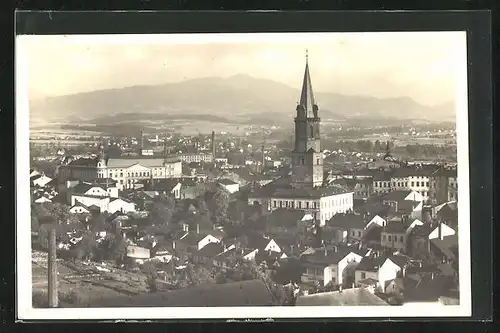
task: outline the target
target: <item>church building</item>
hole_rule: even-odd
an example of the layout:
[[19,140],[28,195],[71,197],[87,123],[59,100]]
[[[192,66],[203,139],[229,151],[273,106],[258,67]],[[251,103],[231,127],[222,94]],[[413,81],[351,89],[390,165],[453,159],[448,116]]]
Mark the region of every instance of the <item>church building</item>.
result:
[[291,154],[291,173],[289,177],[276,180],[256,190],[249,195],[248,201],[249,205],[260,204],[271,211],[280,208],[290,208],[303,210],[315,216],[316,222],[321,226],[336,213],[345,212],[353,209],[353,192],[339,187],[326,186],[323,177],[323,155],[321,147],[321,141],[319,108],[315,101],[312,86],[308,62],[308,58],[306,54],[306,63],[300,99],[296,108],[295,125],[295,140],[293,150]]

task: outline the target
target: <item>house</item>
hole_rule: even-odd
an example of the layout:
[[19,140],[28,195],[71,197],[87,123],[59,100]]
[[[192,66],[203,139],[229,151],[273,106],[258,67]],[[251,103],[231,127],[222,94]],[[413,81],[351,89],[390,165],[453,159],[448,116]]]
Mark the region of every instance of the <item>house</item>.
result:
[[200,250],[201,249],[210,243],[220,243],[222,237],[218,236],[215,236],[209,233],[199,233],[199,230],[196,232],[187,231],[179,240],[179,245],[181,245],[186,249]]
[[182,187],[182,182],[180,179],[172,178],[168,178],[166,179],[161,179],[145,180],[144,183],[145,192],[159,192],[172,195],[176,199],[181,199]]
[[53,179],[44,175],[38,174],[30,177],[30,182],[32,185],[33,186],[44,187],[53,180]]
[[108,212],[112,214],[119,211],[123,213],[134,212],[136,211],[136,205],[132,202],[124,198],[112,198],[109,203],[107,209]]
[[250,235],[252,236],[248,237],[248,241],[247,248],[254,250],[258,250],[258,252],[268,252],[266,253],[273,252],[280,253],[283,251],[282,250],[279,245],[278,245],[274,239],[257,235]]
[[151,251],[151,256],[153,260],[156,260],[162,262],[167,263],[171,261],[173,257],[173,249],[168,247],[169,246],[161,245],[156,245]]
[[[457,265],[459,260],[458,241],[458,235],[454,234],[449,236],[444,236],[441,238],[435,238],[430,240],[430,252],[439,260],[444,263],[454,263]],[[455,269],[459,269],[456,266]]]
[[232,194],[239,191],[240,189],[240,185],[237,183],[229,179],[223,178],[225,179],[219,179],[217,184],[227,190],[230,194]]
[[353,198],[356,200],[362,199],[363,200],[368,198],[373,192],[373,179],[370,177],[351,177],[349,178],[338,178],[332,181],[333,184],[348,188],[349,190],[353,191]]
[[141,264],[145,262],[146,261],[150,260],[151,256],[150,250],[147,248],[142,247],[138,246],[129,245],[128,247],[127,245],[127,252],[126,256],[130,259],[137,263]]
[[41,174],[37,171],[38,170],[33,169],[30,169],[29,177],[32,178],[30,177],[36,176]]
[[93,196],[96,197],[110,197],[114,198],[118,197],[118,188],[116,187],[109,186],[84,182],[81,182],[76,185],[72,187],[70,191],[71,195]]
[[218,242],[213,242],[204,246],[200,249],[196,251],[192,254],[192,259],[194,264],[199,264],[208,266],[212,266],[214,258],[225,250],[223,245]]
[[405,276],[405,270],[410,262],[410,258],[406,256],[402,255],[392,255],[385,259],[379,268],[378,274],[378,278],[379,284],[383,293],[385,290],[386,282],[392,280],[396,278]]
[[423,198],[421,194],[415,191],[407,190],[396,190],[385,194],[382,198],[382,202],[390,206],[396,206],[400,202],[406,201],[421,202],[423,201]]
[[413,286],[405,286],[403,293],[404,303],[438,303],[440,298],[443,296],[448,297],[454,294],[454,299],[459,299],[458,292],[453,292],[456,288],[455,278],[452,276],[448,276],[431,273],[426,275],[415,283]]
[[78,202],[83,204],[87,206],[87,207],[94,206],[98,207],[100,212],[104,212],[108,210],[108,206],[110,201],[110,197],[91,196],[85,195],[72,195],[71,198],[71,206],[73,206]]
[[300,231],[304,231],[306,227],[309,223],[313,223],[314,217],[310,214],[302,210],[288,208],[279,208],[262,217],[265,228],[268,233],[279,234],[295,234]]
[[42,195],[35,198],[36,199],[32,202],[37,203],[49,203],[53,201],[47,197],[48,196]]
[[352,289],[348,289],[331,292],[326,292],[309,295],[298,296],[296,301],[295,306],[385,306],[390,305],[367,289],[363,288],[354,288]]
[[334,230],[335,234],[333,242],[343,242],[358,241],[362,239],[364,235],[365,229],[369,222],[366,215],[360,215],[352,213],[338,213],[333,216],[326,224],[325,229],[330,229]]
[[387,221],[383,218],[376,214],[375,215],[371,215],[369,212],[367,215],[369,219],[369,220],[365,227],[365,231],[369,230],[373,227],[377,226],[380,227],[384,227],[387,223]]
[[378,283],[379,279],[379,270],[381,266],[384,262],[386,258],[379,256],[373,256],[371,257],[364,257],[357,266],[355,270],[355,286],[362,287],[366,287],[371,286],[378,289],[379,285]]
[[69,211],[74,214],[87,214],[91,213],[91,211],[89,207],[78,201],[76,201],[74,205],[70,207]]
[[211,284],[196,286],[191,288],[175,290],[165,292],[149,293],[132,296],[122,296],[114,298],[102,299],[97,299],[89,306],[96,307],[149,307],[153,306],[158,307],[226,307],[249,306],[270,306],[274,305],[274,301],[273,296],[264,282],[260,280],[243,281],[220,284]]
[[403,221],[395,221],[393,222],[389,222],[386,226],[382,228],[381,233],[381,247],[387,248],[405,252],[407,251],[407,240],[408,242],[407,227]]
[[325,286],[331,283],[335,285],[349,284],[350,280],[354,280],[354,270],[364,256],[355,252],[350,248],[344,248],[340,249],[336,246],[331,250],[325,247],[324,249],[319,249],[312,254],[301,255],[302,266],[305,268],[305,273],[302,274],[301,281],[304,283],[314,283],[318,282],[322,285]]
[[442,239],[445,237],[452,236],[456,234],[455,230],[443,223],[421,223],[410,230],[409,235],[410,242],[409,251],[415,256],[429,253],[431,249],[431,240],[436,239]]

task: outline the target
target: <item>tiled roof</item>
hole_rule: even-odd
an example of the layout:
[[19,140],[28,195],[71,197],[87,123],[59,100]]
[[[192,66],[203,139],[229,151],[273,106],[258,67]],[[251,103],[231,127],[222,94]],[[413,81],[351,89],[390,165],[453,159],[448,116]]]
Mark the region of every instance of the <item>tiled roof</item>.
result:
[[72,188],[72,192],[75,193],[80,194],[84,194],[89,190],[94,187],[99,187],[97,186],[91,185],[87,183],[80,183],[78,184]]
[[362,288],[356,288],[352,289],[347,289],[340,291],[321,293],[298,297],[295,305],[298,306],[387,306],[388,304],[380,298],[368,291]]
[[412,229],[411,234],[417,237],[428,237],[429,235],[432,231],[431,225],[429,223],[425,223],[422,225],[417,225]]
[[75,160],[74,160],[67,165],[72,166],[80,166],[97,167],[97,166],[99,159],[97,158],[80,158]]
[[342,248],[337,248],[337,251],[329,249],[327,249],[326,254],[324,249],[318,249],[312,254],[303,255],[301,259],[304,263],[322,265],[327,265],[336,264],[348,255],[351,251],[350,249]]
[[382,265],[386,258],[384,257],[373,257],[375,258],[364,257],[360,262],[356,268],[356,270],[363,271],[374,272],[378,271],[379,267]]
[[431,244],[441,251],[446,256],[451,259],[456,258],[456,255],[454,251],[453,252],[454,248],[458,246],[458,235],[454,234],[456,235],[447,236],[443,237],[443,239],[436,238],[431,240]]
[[400,222],[390,222],[384,227],[383,228],[382,232],[389,233],[405,233],[407,229],[407,227],[404,223]]
[[437,166],[423,166],[419,167],[406,167],[398,168],[394,170],[393,177],[399,177],[420,176],[430,176],[439,169],[438,168]]
[[197,252],[196,255],[201,256],[208,258],[214,257],[223,252],[224,251],[224,247],[219,243],[209,243]]
[[[142,158],[138,157],[130,158],[120,157],[122,158],[110,158],[107,162],[107,168],[127,168],[133,165],[138,164],[148,168],[155,167],[163,167],[165,160],[162,158]],[[166,159],[167,163],[172,163],[180,161],[178,158],[174,157]]]
[[408,190],[395,190],[397,191],[392,191],[383,196],[382,200],[393,201],[404,201],[405,199],[412,191]]
[[453,281],[454,277],[434,274],[427,274],[412,288],[405,288],[404,293],[404,297],[406,302],[427,301],[437,301],[440,296],[447,294],[449,290],[453,287]]
[[226,178],[221,178],[223,179],[219,179],[218,182],[219,183],[222,185],[233,185],[237,184],[237,183],[231,180]]
[[369,221],[367,221],[363,215],[353,214],[345,214],[339,213],[334,215],[331,219],[327,221],[327,225],[330,227],[346,229],[354,228],[359,229],[363,229]]
[[387,258],[388,260],[389,258],[392,262],[400,267],[402,267],[406,265],[410,262],[410,258],[408,256],[402,255],[392,255]]
[[275,226],[281,226],[296,227],[298,222],[304,218],[305,213],[301,210],[296,209],[278,208],[270,214],[266,216],[266,223]]

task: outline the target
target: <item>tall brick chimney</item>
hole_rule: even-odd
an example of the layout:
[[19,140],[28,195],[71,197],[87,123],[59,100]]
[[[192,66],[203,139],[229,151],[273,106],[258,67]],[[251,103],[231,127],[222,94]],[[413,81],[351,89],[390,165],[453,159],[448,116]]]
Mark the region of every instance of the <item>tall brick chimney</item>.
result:
[[215,166],[216,150],[215,135],[215,131],[212,131],[211,139],[212,149],[212,155],[213,163]]

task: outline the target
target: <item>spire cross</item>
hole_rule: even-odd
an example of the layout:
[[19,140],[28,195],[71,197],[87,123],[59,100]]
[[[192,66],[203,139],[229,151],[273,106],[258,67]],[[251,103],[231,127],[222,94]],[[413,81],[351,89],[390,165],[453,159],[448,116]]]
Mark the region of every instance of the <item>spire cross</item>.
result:
[[306,63],[308,60],[308,49],[306,49]]

